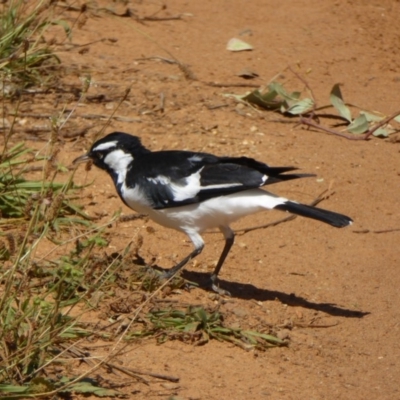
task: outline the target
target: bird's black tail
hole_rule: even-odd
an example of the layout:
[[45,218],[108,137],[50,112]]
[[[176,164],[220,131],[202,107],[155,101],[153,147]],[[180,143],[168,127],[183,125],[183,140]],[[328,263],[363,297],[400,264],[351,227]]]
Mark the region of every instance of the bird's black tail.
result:
[[322,209],[315,207],[293,202],[291,201],[286,201],[285,203],[275,206],[274,209],[285,211],[298,215],[305,217],[310,218],[324,222],[331,225],[335,227],[344,227],[352,223],[352,219],[342,214]]

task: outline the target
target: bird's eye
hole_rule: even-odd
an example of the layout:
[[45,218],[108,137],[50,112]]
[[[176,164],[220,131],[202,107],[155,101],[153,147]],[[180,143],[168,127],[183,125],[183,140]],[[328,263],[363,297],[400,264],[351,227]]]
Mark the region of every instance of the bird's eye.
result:
[[104,155],[103,153],[97,152],[95,154],[96,158],[100,160],[103,159]]

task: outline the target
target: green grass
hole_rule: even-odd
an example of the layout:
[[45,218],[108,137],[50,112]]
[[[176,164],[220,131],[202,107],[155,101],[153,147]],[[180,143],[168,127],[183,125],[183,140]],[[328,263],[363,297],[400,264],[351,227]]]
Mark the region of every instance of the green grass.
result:
[[178,340],[187,343],[201,345],[208,343],[212,339],[230,342],[246,350],[257,348],[257,349],[264,350],[270,347],[283,346],[288,343],[268,333],[263,333],[255,331],[229,327],[224,324],[222,313],[218,309],[212,310],[207,310],[200,306],[195,307],[189,306],[186,310],[176,309],[151,309],[147,315],[147,318],[151,325],[140,331],[135,332],[131,335],[127,334],[127,339],[130,337],[146,335],[154,335],[157,339],[158,343],[163,343],[169,340]]
[[56,2],[49,5],[48,1],[41,0],[37,1],[12,0],[2,2],[0,16],[0,71],[3,84],[2,89],[3,95],[13,95],[16,90],[33,85],[43,85],[52,77],[51,69],[60,61],[43,36],[50,26],[57,24],[62,26],[67,34],[70,34],[68,26],[63,20],[54,18],[53,15]]

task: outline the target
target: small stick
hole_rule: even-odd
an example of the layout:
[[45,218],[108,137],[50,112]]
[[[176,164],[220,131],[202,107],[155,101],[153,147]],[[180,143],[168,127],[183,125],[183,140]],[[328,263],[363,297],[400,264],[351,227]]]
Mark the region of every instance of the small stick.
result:
[[398,231],[400,231],[400,228],[393,228],[393,229],[377,230],[373,231],[373,233],[379,234],[384,233],[388,233]]
[[306,80],[300,75],[289,65],[288,68],[306,87],[310,93],[313,100],[313,105],[312,110],[310,114],[311,114],[309,118],[312,119],[315,117],[319,118],[316,115],[317,102],[316,97],[312,89]]
[[330,324],[324,324],[316,325],[311,322],[307,324],[308,323],[302,323],[294,322],[293,325],[294,327],[309,328],[328,328],[336,326],[339,324],[338,322]]
[[[75,114],[70,117],[71,118],[96,119],[109,119],[109,118],[124,122],[141,122],[141,118],[133,118],[115,115],[109,116],[102,114]],[[52,117],[53,115],[52,114],[40,113],[24,113],[24,117],[34,118],[41,119],[47,119]],[[16,114],[10,111],[9,115],[15,116]]]
[[322,130],[328,133],[342,137],[343,137],[349,140],[367,140],[376,130],[390,122],[391,120],[400,115],[400,111],[396,111],[396,112],[382,120],[378,123],[372,127],[365,133],[361,135],[348,135],[335,130],[330,128],[325,127],[319,124],[314,122],[311,118],[305,118],[300,115],[300,122],[305,125],[313,127],[317,129]]
[[215,87],[246,87],[259,88],[260,86],[259,84],[247,83],[224,83],[206,82],[201,82],[208,86]]
[[160,379],[167,380],[173,382],[179,382],[180,378],[156,373],[153,373],[149,371],[142,371],[140,370],[117,366],[117,365],[106,362],[105,365],[109,366],[108,367],[116,369],[131,376],[137,377],[137,375],[145,375]]
[[354,230],[353,233],[363,234],[366,233],[373,233],[377,234],[388,233],[399,231],[400,231],[400,228],[393,228],[393,229],[375,230],[364,229],[362,230]]
[[165,95],[162,91],[160,94],[160,102],[159,111],[162,113],[164,113],[165,109]]

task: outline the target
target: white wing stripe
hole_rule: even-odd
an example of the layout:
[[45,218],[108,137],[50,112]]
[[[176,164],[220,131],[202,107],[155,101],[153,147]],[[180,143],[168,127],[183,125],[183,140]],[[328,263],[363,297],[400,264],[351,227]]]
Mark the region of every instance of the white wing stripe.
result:
[[207,190],[211,189],[226,188],[242,186],[244,185],[240,183],[221,183],[223,184],[218,184],[203,186],[200,187],[200,189]]

